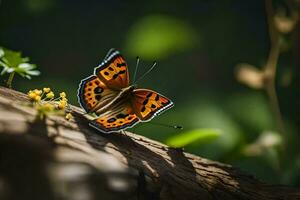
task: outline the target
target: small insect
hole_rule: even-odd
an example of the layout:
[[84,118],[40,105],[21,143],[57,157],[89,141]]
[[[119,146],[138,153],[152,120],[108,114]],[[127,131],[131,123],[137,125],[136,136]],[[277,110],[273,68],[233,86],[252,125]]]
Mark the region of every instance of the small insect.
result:
[[[107,133],[122,131],[135,125],[140,122],[145,122],[150,120],[173,106],[173,102],[166,97],[152,90],[146,89],[137,89],[135,84],[129,86],[129,74],[127,65],[123,56],[116,49],[111,49],[106,56],[103,62],[99,66],[94,69],[94,74],[81,81],[78,91],[78,99],[81,106],[87,113],[91,114],[93,113],[96,117],[88,124],[102,132]],[[154,67],[156,62],[149,71]],[[134,75],[136,75],[136,70]]]

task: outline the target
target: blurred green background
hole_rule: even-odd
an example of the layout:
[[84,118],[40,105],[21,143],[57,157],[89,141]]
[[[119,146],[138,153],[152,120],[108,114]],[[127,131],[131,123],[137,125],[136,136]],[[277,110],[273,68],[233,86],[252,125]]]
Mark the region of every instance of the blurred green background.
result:
[[[173,125],[182,125],[185,129],[179,130],[148,123],[136,125],[131,131],[174,146],[184,146],[186,151],[208,158],[231,164],[267,182],[300,186],[300,135],[299,76],[298,69],[300,62],[300,27],[296,24],[293,31],[281,36],[285,48],[282,52],[277,66],[276,87],[286,132],[284,135],[278,131],[266,91],[253,89],[237,81],[236,76],[236,66],[240,63],[248,63],[261,69],[266,62],[270,48],[270,42],[264,1],[258,0],[234,1],[227,0],[143,1],[126,1],[116,0],[106,1],[92,0],[88,1],[70,0],[1,0],[0,5],[0,45],[7,48],[18,51],[31,58],[31,62],[37,65],[42,74],[29,80],[16,77],[12,85],[15,89],[25,92],[31,89],[49,86],[56,92],[66,91],[70,102],[78,106],[76,93],[80,80],[92,74],[94,69],[102,60],[109,49],[113,47],[121,51],[127,60],[132,76],[137,56],[141,57],[139,76],[148,69],[154,60],[158,61],[158,66],[144,79],[139,83],[139,87],[150,88],[160,92],[173,100],[176,106],[154,120],[152,122]],[[284,1],[275,1],[277,9],[282,11],[287,9]],[[1,76],[1,86],[8,77]],[[279,150],[285,141],[284,154]]]

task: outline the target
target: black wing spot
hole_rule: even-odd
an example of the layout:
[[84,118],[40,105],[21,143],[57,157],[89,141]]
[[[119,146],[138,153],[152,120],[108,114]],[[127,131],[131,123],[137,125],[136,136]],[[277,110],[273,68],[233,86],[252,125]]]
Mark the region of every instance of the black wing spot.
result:
[[116,121],[116,119],[115,118],[111,118],[107,120],[108,123],[112,123]]
[[115,79],[120,75],[125,73],[126,71],[127,70],[122,70],[120,71],[116,74],[113,75],[113,79]]
[[100,100],[102,96],[100,95],[96,95],[95,97],[97,101],[101,101]]
[[152,103],[151,108],[155,109],[153,108],[155,108],[157,107],[153,104]]
[[152,96],[153,92],[151,92],[145,97],[150,98]]
[[124,74],[126,71],[127,70],[122,70],[117,74]]
[[106,71],[105,70],[104,75],[108,76],[106,75],[108,75],[110,74]]
[[103,92],[103,88],[102,88],[98,86],[98,87],[95,88],[94,91],[95,94],[99,94]]
[[123,119],[127,117],[129,114],[121,114],[123,113],[119,114],[115,117],[117,118],[120,119],[118,118],[123,118]]
[[112,67],[108,67],[108,68],[110,71],[114,71]]
[[143,112],[147,109],[144,107],[146,106],[142,107],[141,112]]
[[155,101],[158,101],[159,99],[159,95],[157,94],[155,98]]
[[126,63],[117,63],[117,67],[119,67],[119,68],[123,66],[126,66]]
[[118,74],[114,74],[112,78],[115,79],[118,77]]
[[146,105],[147,104],[149,100],[147,99],[146,98],[143,102],[143,105]]

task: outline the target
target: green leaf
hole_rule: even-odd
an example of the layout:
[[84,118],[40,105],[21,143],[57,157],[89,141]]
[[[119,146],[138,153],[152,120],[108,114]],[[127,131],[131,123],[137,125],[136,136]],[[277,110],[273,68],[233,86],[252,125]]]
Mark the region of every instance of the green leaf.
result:
[[7,70],[7,73],[11,73],[15,70],[12,68],[7,68],[6,72]]
[[175,18],[167,16],[161,15],[151,15],[145,17],[141,19],[135,24],[133,26],[127,37],[127,42],[126,44],[127,52],[133,56],[137,56],[138,55],[144,59],[153,60],[154,58],[157,59],[164,57],[176,52],[185,50],[190,48],[194,46],[196,42],[196,34],[192,26],[185,22]]
[[31,78],[31,76],[29,75],[25,75],[26,78],[30,80]]
[[9,68],[8,67],[4,67],[3,70],[2,70],[0,75],[4,75],[6,72],[7,74],[7,72]]
[[0,66],[5,68],[9,68],[9,66],[5,63],[0,60]]
[[36,70],[32,70],[36,68],[36,65],[27,63],[21,63],[15,70],[17,73],[25,75],[26,74],[30,76],[30,75],[35,76],[36,76],[40,75],[40,71]]
[[22,58],[21,53],[19,52],[14,51],[3,48],[1,49],[4,51],[4,55],[2,57],[3,61],[7,62],[5,63],[7,64],[11,67],[16,68],[19,64],[24,63],[29,61],[29,59],[27,58]]
[[0,57],[1,59],[4,55],[4,51],[1,47],[0,49]]
[[172,137],[167,140],[167,144],[170,146],[175,147],[183,147],[189,145],[193,143],[206,143],[214,140],[218,138],[221,134],[220,130],[216,129],[193,129],[195,130],[188,131]]
[[18,66],[18,68],[20,68],[24,70],[25,71],[26,71],[36,68],[36,66],[32,64],[26,63],[20,63]]
[[36,70],[32,70],[34,71],[27,71],[27,74],[32,76],[36,76],[40,75],[40,71]]
[[40,71],[36,70],[32,70],[36,68],[36,65],[28,63],[26,63],[30,61],[28,57],[22,57],[21,53],[10,50],[4,48],[0,48],[0,66],[3,67],[1,74],[2,75],[6,73],[10,73],[15,72],[21,76],[31,80],[31,76],[36,76],[40,75]]

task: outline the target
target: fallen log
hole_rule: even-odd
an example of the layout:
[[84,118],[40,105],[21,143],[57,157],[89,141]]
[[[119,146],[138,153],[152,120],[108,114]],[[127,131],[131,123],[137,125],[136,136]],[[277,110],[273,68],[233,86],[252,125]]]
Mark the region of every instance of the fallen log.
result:
[[29,100],[25,94],[9,89],[0,87],[0,199],[121,199],[160,199],[164,200],[201,199],[207,200],[212,199],[251,199],[255,200],[278,199],[300,199],[300,190],[286,186],[270,185],[262,182],[250,176],[231,166],[199,157],[165,145],[147,138],[130,132],[111,134],[103,134],[89,127],[87,119],[83,115],[83,110],[75,106],[71,106],[74,118],[70,121],[65,120],[62,116],[50,115],[43,120],[37,120],[37,110],[29,106]]

